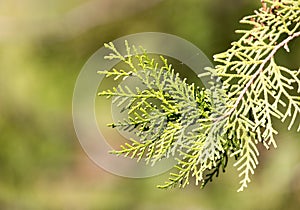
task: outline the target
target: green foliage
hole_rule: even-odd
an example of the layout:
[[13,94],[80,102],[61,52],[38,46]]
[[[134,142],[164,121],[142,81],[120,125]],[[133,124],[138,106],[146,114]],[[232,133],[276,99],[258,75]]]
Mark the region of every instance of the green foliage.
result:
[[[254,173],[254,169],[258,163],[257,157],[259,154],[257,148],[257,142],[262,143],[268,150],[271,145],[276,147],[274,136],[277,132],[273,126],[273,122],[274,118],[279,118],[282,122],[290,118],[289,129],[294,125],[296,126],[295,121],[300,114],[300,81],[299,77],[300,69],[292,70],[282,66],[277,65],[274,56],[279,49],[283,48],[289,53],[288,43],[293,39],[300,36],[299,25],[300,27],[300,6],[299,1],[284,1],[280,2],[268,1],[264,1],[270,5],[263,4],[263,7],[253,15],[243,18],[240,22],[254,26],[249,30],[238,30],[237,33],[241,33],[242,37],[236,42],[232,42],[232,47],[225,52],[215,55],[214,59],[218,64],[214,69],[210,69],[212,75],[223,78],[223,89],[228,90],[228,106],[225,111],[226,115],[221,116],[218,121],[230,125],[231,129],[236,132],[235,137],[241,141],[239,148],[232,154],[240,156],[238,160],[235,164],[240,172],[240,177],[242,177],[240,191],[242,191],[250,180],[249,176]],[[296,93],[292,94],[292,89],[296,89]],[[300,129],[300,125],[298,125],[298,132]]]
[[[300,35],[300,1],[262,1],[262,7],[252,15],[242,18],[241,23],[250,25],[250,29],[236,31],[242,35],[238,41],[232,43],[232,47],[226,51],[214,56],[214,61],[218,64],[213,68],[207,69],[213,85],[208,89],[201,89],[193,84],[188,84],[186,80],[181,78],[163,56],[158,60],[150,57],[145,50],[131,47],[126,43],[127,55],[121,55],[112,43],[104,45],[113,52],[105,58],[110,59],[117,59],[128,65],[129,71],[114,69],[110,71],[100,71],[99,73],[115,79],[135,78],[145,85],[143,89],[119,85],[111,90],[101,91],[99,95],[113,98],[113,102],[129,115],[126,119],[114,123],[109,126],[127,130],[134,130],[139,139],[130,139],[131,142],[121,146],[121,150],[111,152],[117,155],[125,155],[139,160],[143,159],[148,163],[154,164],[163,158],[175,157],[178,162],[166,183],[158,186],[159,188],[184,187],[189,184],[190,178],[194,177],[196,184],[205,185],[226,168],[229,157],[235,157],[235,164],[241,178],[239,191],[243,191],[250,181],[250,176],[254,171],[258,163],[259,152],[257,148],[257,144],[263,144],[267,150],[271,146],[276,147],[274,136],[277,132],[273,125],[274,117],[284,121],[289,120],[289,130],[293,125],[297,126],[296,121],[300,114],[300,69],[294,70],[278,65],[274,55],[282,48],[289,52],[288,43]],[[300,131],[300,123],[296,129]]]
[[140,141],[131,139],[132,144],[125,144],[120,151],[114,151],[115,154],[125,154],[126,156],[137,157],[139,161],[145,156],[146,162],[154,164],[161,159],[175,154],[178,148],[184,146],[188,138],[193,138],[187,130],[192,125],[200,119],[204,122],[207,121],[210,111],[209,90],[206,91],[195,88],[194,84],[189,85],[186,81],[181,79],[164,57],[160,56],[160,62],[156,62],[154,58],[150,58],[142,48],[142,54],[133,46],[134,55],[131,55],[131,49],[126,41],[127,56],[120,55],[111,42],[106,47],[112,50],[113,54],[105,57],[109,59],[120,59],[130,67],[131,71],[125,72],[124,70],[100,71],[99,74],[104,74],[108,77],[121,78],[125,79],[129,76],[139,79],[145,87],[143,90],[137,87],[133,91],[127,86],[123,87],[120,85],[112,90],[102,91],[99,95],[109,97],[113,97],[113,102],[122,107],[122,110],[128,112],[128,119],[109,125],[112,127],[116,127],[127,130],[136,129]]

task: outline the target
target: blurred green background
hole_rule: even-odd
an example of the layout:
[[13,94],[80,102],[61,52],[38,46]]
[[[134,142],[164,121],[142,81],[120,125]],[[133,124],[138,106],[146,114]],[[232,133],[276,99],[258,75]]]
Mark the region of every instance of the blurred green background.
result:
[[[82,67],[89,57],[106,42],[113,40],[122,36],[138,32],[153,31],[169,33],[179,36],[194,43],[209,57],[218,52],[224,51],[237,36],[232,32],[239,27],[238,20],[245,15],[250,14],[258,6],[259,1],[247,0],[188,0],[184,1],[174,0],[72,0],[68,1],[2,0],[0,6],[0,209],[18,210],[29,209],[101,209],[108,210],[117,209],[146,210],[150,209],[177,210],[261,209],[265,210],[298,209],[300,205],[300,135],[293,130],[288,132],[286,128],[280,124],[276,125],[280,133],[277,137],[278,149],[260,153],[260,163],[247,190],[242,193],[235,193],[238,186],[238,173],[230,166],[226,173],[202,190],[192,184],[185,189],[163,190],[156,189],[155,184],[164,182],[168,174],[145,179],[129,179],[116,176],[105,171],[91,162],[81,148],[74,131],[72,121],[72,95],[76,79]],[[281,62],[291,67],[299,67],[300,43],[297,39],[291,45],[291,54],[282,56]]]

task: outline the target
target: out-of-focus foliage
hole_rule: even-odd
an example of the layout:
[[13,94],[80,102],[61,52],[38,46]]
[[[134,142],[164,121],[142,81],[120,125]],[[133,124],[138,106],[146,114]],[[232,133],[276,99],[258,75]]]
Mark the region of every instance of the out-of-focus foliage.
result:
[[[233,33],[240,18],[246,14],[250,14],[259,3],[252,0],[230,0],[226,1],[192,0],[183,1],[165,0],[158,1],[116,0],[73,0],[69,1],[3,0],[0,5],[0,165],[0,209],[134,209],[138,210],[155,209],[296,209],[299,205],[299,159],[299,134],[286,135],[283,128],[278,140],[276,155],[261,153],[260,159],[264,159],[264,165],[258,168],[251,187],[245,193],[237,195],[232,187],[237,182],[232,177],[236,172],[230,168],[225,176],[202,191],[190,186],[186,191],[159,191],[152,187],[156,183],[165,179],[160,177],[137,180],[124,179],[107,173],[93,164],[81,149],[72,126],[71,106],[72,94],[76,78],[87,58],[106,42],[127,34],[148,31],[157,31],[175,34],[193,42],[209,56],[226,49],[235,37]],[[283,53],[278,56],[281,65],[299,67],[299,41],[295,40],[289,49],[294,52],[288,58]],[[218,186],[221,182],[223,187]]]

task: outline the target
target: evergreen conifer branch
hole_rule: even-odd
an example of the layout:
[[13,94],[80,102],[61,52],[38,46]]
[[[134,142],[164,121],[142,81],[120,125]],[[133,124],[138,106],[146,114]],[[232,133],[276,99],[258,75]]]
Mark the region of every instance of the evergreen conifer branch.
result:
[[[300,6],[298,1],[263,1],[263,7],[253,15],[243,18],[241,22],[253,26],[250,30],[238,30],[237,33],[241,33],[242,37],[236,42],[232,42],[232,47],[225,52],[214,56],[214,60],[219,64],[213,69],[209,69],[213,77],[220,77],[223,81],[223,89],[228,90],[228,105],[224,114],[214,120],[217,122],[227,119],[232,125],[231,129],[237,131],[236,139],[240,139],[240,149],[236,150],[232,155],[239,155],[238,161],[234,164],[240,172],[241,182],[241,186],[238,191],[242,191],[250,181],[250,174],[253,174],[258,162],[257,157],[259,154],[255,144],[262,143],[268,150],[271,145],[277,148],[274,136],[277,132],[273,126],[274,117],[284,121],[290,118],[289,130],[294,125],[296,119],[300,114],[299,92],[300,82],[299,76],[300,70],[293,70],[277,65],[274,57],[277,52],[282,48],[289,52],[288,44],[294,39],[300,36]],[[296,88],[297,92],[294,96],[292,93],[293,88]]]
[[115,68],[110,71],[100,71],[99,73],[117,80],[125,80],[129,77],[138,79],[144,88],[132,88],[125,85],[119,85],[111,90],[102,91],[98,95],[108,97],[127,114],[127,118],[110,124],[111,127],[135,132],[138,139],[131,139],[129,143],[122,145],[120,150],[111,152],[117,155],[123,155],[140,160],[144,159],[146,163],[154,164],[164,158],[176,157],[177,163],[170,175],[169,180],[158,188],[184,187],[188,184],[193,176],[196,184],[203,187],[226,168],[229,157],[234,157],[236,161],[234,165],[237,169],[241,178],[239,191],[243,191],[247,186],[254,171],[258,164],[259,151],[256,144],[263,144],[267,150],[272,146],[277,147],[274,135],[278,134],[273,125],[274,118],[278,118],[283,122],[289,120],[289,130],[295,125],[300,132],[300,125],[296,124],[296,120],[300,115],[300,69],[291,69],[278,65],[275,56],[280,49],[284,49],[289,53],[289,43],[300,36],[300,2],[295,0],[288,0],[276,1],[266,0],[262,2],[262,7],[253,14],[242,19],[240,23],[250,25],[248,30],[236,30],[242,36],[227,51],[214,55],[214,61],[218,64],[213,68],[207,68],[208,72],[200,76],[209,76],[213,79],[211,88],[203,89],[187,83],[186,79],[182,79],[162,55],[159,60],[150,57],[144,49],[131,46],[125,41],[126,55],[121,55],[112,43],[104,45],[113,52],[105,58],[119,60],[127,65],[129,70],[119,70]]

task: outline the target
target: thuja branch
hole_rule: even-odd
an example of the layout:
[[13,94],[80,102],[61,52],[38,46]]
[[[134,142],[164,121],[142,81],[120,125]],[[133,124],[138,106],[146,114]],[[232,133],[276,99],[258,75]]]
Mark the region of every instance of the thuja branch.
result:
[[[288,44],[296,38],[300,36],[300,5],[299,1],[273,1],[265,0],[262,7],[252,15],[243,18],[241,22],[252,26],[251,30],[238,30],[237,32],[243,34],[241,38],[237,41],[232,43],[232,47],[225,52],[215,55],[214,59],[218,64],[212,69],[208,69],[212,76],[223,82],[221,87],[228,93],[221,96],[227,99],[224,113],[215,118],[215,122],[228,124],[225,129],[226,133],[234,133],[233,139],[239,139],[239,148],[234,149],[231,155],[237,157],[238,161],[235,165],[242,176],[240,191],[244,189],[250,181],[249,175],[254,173],[254,169],[258,163],[257,158],[259,154],[255,145],[259,143],[263,144],[267,150],[272,145],[277,148],[274,136],[278,133],[273,126],[273,121],[275,117],[283,121],[290,119],[289,125],[289,129],[296,124],[295,120],[300,114],[300,78],[299,80],[300,69],[293,70],[276,64],[275,55],[282,47],[289,53]],[[295,95],[292,91],[295,86],[298,91]],[[300,123],[297,130],[300,131]]]
[[[144,89],[119,85],[111,90],[102,91],[98,95],[113,98],[113,102],[123,111],[127,113],[127,117],[111,124],[111,127],[135,132],[138,139],[133,139],[121,146],[120,150],[111,152],[117,155],[123,155],[135,158],[139,161],[144,159],[146,163],[154,164],[164,158],[176,157],[177,162],[167,182],[159,188],[185,187],[194,176],[195,184],[205,185],[219,175],[220,170],[225,171],[229,157],[234,157],[236,161],[233,165],[238,169],[241,178],[239,191],[243,191],[248,185],[258,163],[259,152],[256,144],[261,144],[268,150],[270,146],[277,147],[274,136],[279,132],[273,126],[273,118],[278,118],[283,122],[289,119],[289,129],[296,124],[296,119],[300,117],[300,69],[291,69],[277,65],[275,57],[276,53],[283,48],[290,54],[288,44],[300,36],[300,2],[295,0],[285,0],[279,1],[263,0],[261,8],[252,15],[242,18],[241,23],[251,25],[250,29],[236,31],[242,36],[229,49],[214,56],[214,61],[218,64],[213,68],[207,68],[205,75],[217,80],[211,80],[212,87],[208,89],[202,89],[192,84],[188,84],[162,56],[158,59],[151,58],[144,49],[139,50],[125,42],[127,55],[121,55],[112,43],[104,45],[113,52],[105,59],[116,59],[127,65],[127,70],[120,70],[116,69],[98,72],[116,80],[132,77],[138,80],[144,85]],[[300,131],[300,123],[297,130]]]
[[[283,47],[288,52],[289,52],[288,43],[295,38],[299,36],[300,36],[300,31],[289,36],[284,40],[275,46],[273,50],[270,53],[262,62],[260,66],[256,72],[252,75],[250,80],[248,82],[245,87],[241,92],[236,101],[234,105],[230,110],[230,111],[225,114],[225,115],[218,117],[220,118],[215,119],[215,122],[217,122],[231,115],[237,108],[242,99],[249,88],[253,83],[255,79],[259,76],[264,69],[265,65],[270,61],[279,49]],[[223,74],[228,77],[228,73],[227,75]]]

